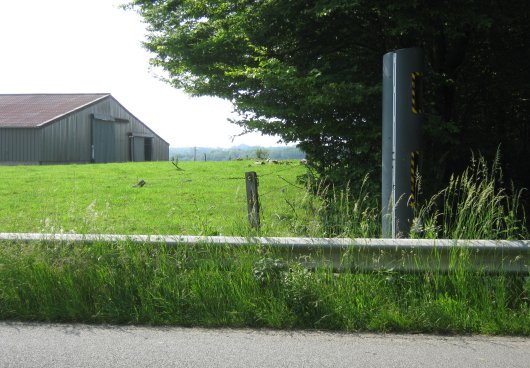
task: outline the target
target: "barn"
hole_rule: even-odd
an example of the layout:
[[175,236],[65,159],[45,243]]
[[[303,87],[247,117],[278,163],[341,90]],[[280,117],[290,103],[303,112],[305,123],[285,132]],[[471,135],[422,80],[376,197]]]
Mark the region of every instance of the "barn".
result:
[[169,144],[120,104],[114,97],[107,93],[101,94],[0,94],[0,164],[52,164],[75,163],[99,163],[137,161],[160,161],[169,159]]

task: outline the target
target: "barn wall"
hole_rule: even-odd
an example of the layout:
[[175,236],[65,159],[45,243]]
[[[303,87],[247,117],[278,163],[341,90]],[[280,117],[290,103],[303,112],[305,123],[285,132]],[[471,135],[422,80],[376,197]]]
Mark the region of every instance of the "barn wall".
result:
[[43,146],[42,163],[46,164],[57,163],[85,163],[90,162],[90,120],[91,122],[90,112],[84,110],[47,125],[42,128],[43,134]]
[[37,129],[15,128],[2,128],[0,131],[0,161],[4,164],[16,164],[21,163],[38,164],[41,158],[42,148],[41,140],[42,132]]

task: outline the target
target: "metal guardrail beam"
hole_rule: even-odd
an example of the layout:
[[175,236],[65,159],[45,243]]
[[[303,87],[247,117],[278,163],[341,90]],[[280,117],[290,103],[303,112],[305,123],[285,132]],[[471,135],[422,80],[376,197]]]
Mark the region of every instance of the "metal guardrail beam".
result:
[[359,238],[303,238],[281,237],[236,237],[212,236],[147,235],[85,234],[75,234],[61,233],[57,234],[35,233],[0,233],[0,241],[88,243],[93,242],[129,242],[141,244],[164,244],[172,246],[209,244],[214,245],[239,247],[249,245],[259,245],[271,247],[292,258],[303,260],[310,265],[322,261],[332,263],[335,270],[352,269],[365,270],[390,269],[398,271],[417,271],[438,270],[445,271],[462,266],[490,273],[502,272],[530,274],[530,240],[509,241],[505,240],[391,239]]

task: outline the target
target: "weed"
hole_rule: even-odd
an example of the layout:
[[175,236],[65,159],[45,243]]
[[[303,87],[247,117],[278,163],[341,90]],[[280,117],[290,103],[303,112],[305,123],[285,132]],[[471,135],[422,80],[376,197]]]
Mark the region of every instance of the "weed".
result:
[[524,239],[529,237],[524,210],[520,205],[522,190],[516,190],[512,188],[512,195],[507,194],[506,189],[502,187],[503,178],[499,163],[499,153],[490,168],[483,157],[472,158],[469,168],[460,175],[453,175],[447,187],[435,195],[418,208],[415,214],[411,233],[413,237],[460,239]]

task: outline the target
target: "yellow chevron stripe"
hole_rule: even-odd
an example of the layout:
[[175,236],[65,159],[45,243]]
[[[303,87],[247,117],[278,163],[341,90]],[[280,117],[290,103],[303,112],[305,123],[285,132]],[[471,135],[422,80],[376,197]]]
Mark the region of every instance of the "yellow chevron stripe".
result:
[[[411,191],[410,197],[409,204],[412,208],[415,208],[415,194],[416,186],[417,164],[417,159],[419,155],[419,151],[412,151],[410,155],[411,155],[411,175],[410,179]],[[414,112],[414,107],[413,110]]]

